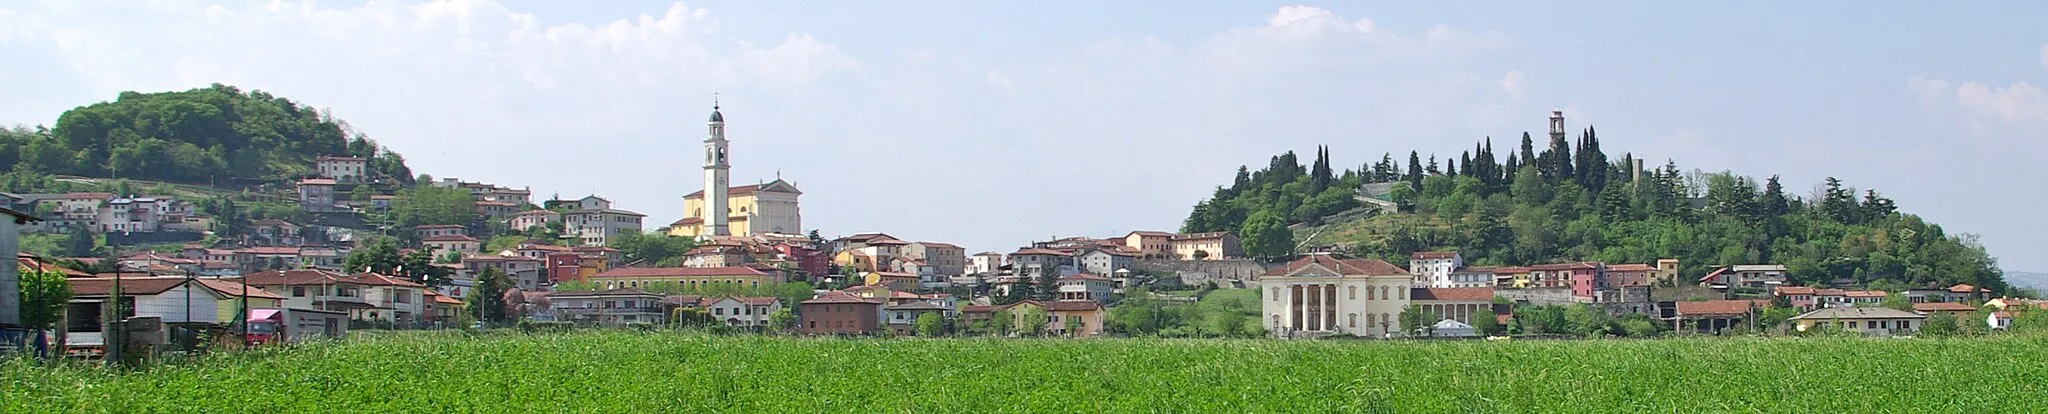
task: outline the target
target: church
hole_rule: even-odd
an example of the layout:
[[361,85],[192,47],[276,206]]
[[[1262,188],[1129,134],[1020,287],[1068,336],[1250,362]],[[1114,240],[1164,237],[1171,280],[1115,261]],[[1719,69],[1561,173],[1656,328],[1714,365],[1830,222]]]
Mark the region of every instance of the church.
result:
[[729,181],[730,167],[724,120],[718,105],[714,104],[714,110],[709,119],[705,149],[703,189],[684,196],[684,217],[667,227],[666,233],[673,236],[700,238],[726,236],[747,237],[764,233],[797,234],[802,232],[799,199],[801,192],[792,184],[780,179],[758,184],[732,187]]

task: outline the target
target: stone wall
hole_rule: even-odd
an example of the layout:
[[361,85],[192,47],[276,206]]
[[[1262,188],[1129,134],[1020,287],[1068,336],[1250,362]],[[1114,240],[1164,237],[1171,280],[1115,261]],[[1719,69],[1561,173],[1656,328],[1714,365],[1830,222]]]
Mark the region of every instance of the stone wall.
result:
[[1495,289],[1495,295],[1520,304],[1524,303],[1537,306],[1582,303],[1587,303],[1591,300],[1582,300],[1573,296],[1570,287],[1537,287],[1539,288],[1505,289]]
[[1244,259],[1218,260],[1178,260],[1147,259],[1135,261],[1134,270],[1161,276],[1177,275],[1183,285],[1197,286],[1212,282],[1224,287],[1249,287],[1250,282],[1254,282],[1266,271],[1266,267],[1254,260]]

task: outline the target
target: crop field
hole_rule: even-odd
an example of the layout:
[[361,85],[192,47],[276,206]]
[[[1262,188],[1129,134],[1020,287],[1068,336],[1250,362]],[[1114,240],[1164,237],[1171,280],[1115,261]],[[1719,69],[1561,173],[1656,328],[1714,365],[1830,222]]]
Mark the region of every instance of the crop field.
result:
[[87,366],[47,367],[25,359],[0,363],[0,409],[9,412],[731,412],[1180,412],[1184,413],[1303,412],[2048,412],[2048,337],[2004,337],[1968,339],[1677,339],[1622,341],[1392,342],[1354,341],[1176,340],[824,339],[711,335],[667,332],[584,332],[557,334],[468,334],[448,332],[384,334],[343,343],[208,358],[119,373]]

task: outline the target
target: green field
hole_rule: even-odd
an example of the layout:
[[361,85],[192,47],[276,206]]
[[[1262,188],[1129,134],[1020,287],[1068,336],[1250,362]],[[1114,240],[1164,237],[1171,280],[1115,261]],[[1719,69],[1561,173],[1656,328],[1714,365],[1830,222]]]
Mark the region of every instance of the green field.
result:
[[231,355],[119,374],[89,367],[51,369],[23,360],[0,363],[0,409],[10,412],[739,412],[1176,412],[1203,413],[1278,412],[2039,412],[2048,409],[2048,337],[2006,337],[1967,339],[1678,339],[1627,341],[1410,342],[1218,340],[797,339],[773,337],[724,337],[685,333],[586,332],[548,335],[493,334],[471,338],[459,333],[389,334],[350,342],[277,352]]

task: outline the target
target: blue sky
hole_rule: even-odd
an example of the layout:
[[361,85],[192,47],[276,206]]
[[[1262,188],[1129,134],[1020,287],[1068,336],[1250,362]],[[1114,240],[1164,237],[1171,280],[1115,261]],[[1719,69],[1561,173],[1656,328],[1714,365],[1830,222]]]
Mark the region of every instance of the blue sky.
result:
[[2044,177],[2048,177],[2048,66],[2048,5],[2032,3],[1810,2],[1783,3],[1533,2],[1462,7],[1407,3],[1129,2],[779,2],[548,1],[208,2],[162,0],[145,2],[0,2],[0,55],[0,124],[45,124],[73,105],[110,99],[119,91],[184,89],[219,82],[268,91],[323,107],[407,156],[418,171],[575,196],[594,192],[649,215],[649,228],[680,218],[680,195],[699,189],[696,159],[712,90],[724,93],[737,184],[783,176],[803,187],[806,224],[830,235],[869,231],[960,243],[974,250],[1007,250],[1034,238],[1176,228],[1188,208],[1241,164],[1262,164],[1271,154],[1329,144],[1340,166],[1414,149],[1450,156],[1488,135],[1507,145],[1524,131],[1541,131],[1547,110],[1564,107],[1572,128],[1596,125],[1609,152],[1676,160],[1682,168],[1782,176],[1797,195],[1829,175],[1882,193],[1955,233],[1976,233],[2007,269],[2048,269]]

